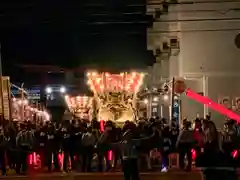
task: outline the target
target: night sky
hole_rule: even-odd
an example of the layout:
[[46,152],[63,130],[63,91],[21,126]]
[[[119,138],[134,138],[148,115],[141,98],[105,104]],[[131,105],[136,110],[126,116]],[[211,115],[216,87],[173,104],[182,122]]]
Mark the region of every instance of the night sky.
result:
[[39,64],[58,65],[62,67],[83,67],[91,66],[121,69],[134,68],[143,68],[153,63],[153,58],[152,53],[147,51],[146,40],[146,32],[147,28],[151,23],[151,19],[145,15],[146,6],[145,5],[145,0],[80,0],[76,1],[68,0],[43,0],[39,1],[3,0],[0,4],[0,38],[2,49],[2,60],[5,74],[12,72],[16,64]]

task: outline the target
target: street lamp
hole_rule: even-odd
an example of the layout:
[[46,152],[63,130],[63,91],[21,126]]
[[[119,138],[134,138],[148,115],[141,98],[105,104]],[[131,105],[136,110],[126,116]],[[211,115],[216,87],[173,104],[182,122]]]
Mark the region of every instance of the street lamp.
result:
[[164,95],[163,98],[166,102],[169,98],[169,96],[168,95]]
[[174,100],[178,100],[179,98],[176,94],[174,97]]
[[144,99],[144,104],[148,104],[148,99]]
[[47,87],[46,90],[47,95],[48,94],[52,93],[52,88],[51,87]]
[[63,85],[60,89],[61,94],[62,93],[66,93],[66,89]]

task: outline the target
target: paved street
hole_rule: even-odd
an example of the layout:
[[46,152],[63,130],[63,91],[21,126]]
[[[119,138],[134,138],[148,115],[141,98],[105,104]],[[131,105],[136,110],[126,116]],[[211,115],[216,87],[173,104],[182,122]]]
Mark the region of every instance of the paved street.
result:
[[[89,180],[117,180],[123,180],[123,174],[121,173],[70,173],[66,174],[60,173],[54,173],[50,174],[34,174],[27,176],[8,176],[1,179],[21,180],[27,180],[31,179],[38,180],[38,179],[45,180],[70,180],[68,179],[75,180],[82,180],[80,179]],[[189,172],[191,173],[187,172],[171,171],[173,172],[163,173],[158,172],[158,173],[153,172],[145,173],[141,173],[141,180],[150,180],[148,179],[155,180],[160,180],[158,179],[165,180],[201,180],[201,175],[199,171]]]

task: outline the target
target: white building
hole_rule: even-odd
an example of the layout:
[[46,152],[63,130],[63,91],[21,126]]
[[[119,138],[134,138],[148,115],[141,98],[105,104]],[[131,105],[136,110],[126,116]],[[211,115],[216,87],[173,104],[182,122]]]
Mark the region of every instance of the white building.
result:
[[[240,95],[240,49],[236,47],[235,41],[237,36],[240,32],[240,0],[179,0],[174,4],[172,0],[168,6],[162,3],[163,0],[148,0],[147,13],[152,15],[155,19],[152,27],[148,29],[148,48],[158,54],[157,61],[154,70],[156,77],[170,78],[174,77],[183,77],[187,78],[187,86],[198,92],[203,92],[205,96],[209,97],[215,101],[218,101],[219,97],[223,97],[227,96],[233,99]],[[194,101],[184,97],[182,113],[183,117],[193,118],[198,114],[202,116],[210,111],[207,107],[204,107]],[[218,125],[222,124],[221,116],[211,110],[212,117],[219,120],[217,121]]]

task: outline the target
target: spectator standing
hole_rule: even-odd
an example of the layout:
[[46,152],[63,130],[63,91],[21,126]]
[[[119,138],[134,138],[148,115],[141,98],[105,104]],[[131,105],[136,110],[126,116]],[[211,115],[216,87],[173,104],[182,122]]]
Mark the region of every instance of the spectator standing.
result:
[[88,171],[86,172],[91,172],[91,162],[93,157],[93,153],[94,147],[96,141],[95,137],[92,132],[92,128],[90,127],[88,127],[86,132],[82,135],[82,148],[83,148],[82,150],[83,154],[82,158],[83,158],[82,166],[82,170],[83,172]]
[[176,147],[178,148],[179,152],[179,160],[180,168],[185,169],[185,156],[187,156],[187,161],[188,161],[187,165],[187,169],[185,170],[189,171],[191,170],[192,162],[192,153],[191,151],[194,146],[195,141],[194,137],[193,132],[190,128],[191,128],[191,124],[189,121],[185,121],[185,122],[183,125],[183,129],[181,130],[176,143]]

